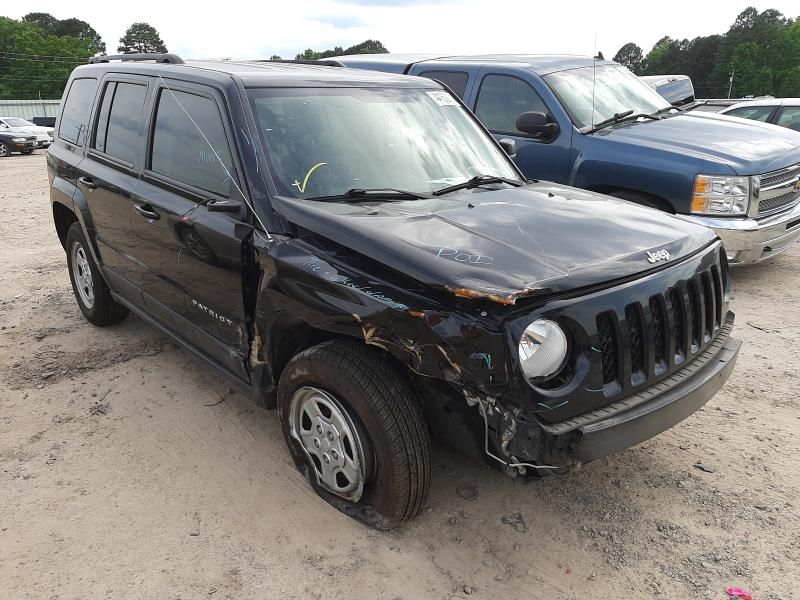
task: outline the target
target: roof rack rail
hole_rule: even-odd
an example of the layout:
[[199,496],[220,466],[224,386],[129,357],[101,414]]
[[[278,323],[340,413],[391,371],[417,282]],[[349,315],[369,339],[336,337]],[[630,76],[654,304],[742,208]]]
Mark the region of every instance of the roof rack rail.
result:
[[158,63],[179,64],[184,64],[184,61],[177,55],[173,53],[130,53],[126,54],[104,55],[89,57],[89,64],[106,63],[114,60],[127,61],[154,61]]
[[299,59],[295,60],[287,59],[279,59],[273,60],[260,60],[255,62],[271,62],[276,63],[299,64],[336,67],[345,67],[346,65],[335,59],[321,59],[317,60]]

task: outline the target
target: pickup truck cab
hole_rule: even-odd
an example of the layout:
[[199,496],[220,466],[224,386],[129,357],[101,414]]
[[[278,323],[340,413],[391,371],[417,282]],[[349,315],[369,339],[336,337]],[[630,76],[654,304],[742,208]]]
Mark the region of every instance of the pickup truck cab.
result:
[[133,312],[221,371],[252,398],[277,411],[291,456],[319,495],[345,513],[380,529],[395,527],[417,514],[426,500],[430,478],[429,433],[518,477],[561,472],[643,441],[681,421],[708,401],[730,375],[740,347],[731,334],[730,281],[723,245],[710,229],[619,200],[553,183],[527,181],[501,147],[451,93],[433,80],[317,65],[252,62],[184,62],[174,55],[100,57],[72,71],[47,160],[55,231],[63,245],[77,304],[90,323],[111,326]]
[[800,133],[696,111],[688,113],[672,106],[649,86],[619,64],[609,61],[577,56],[490,55],[472,57],[386,54],[336,57],[344,66],[423,76],[440,80],[459,95],[497,139],[509,139],[516,144],[515,160],[525,175],[609,194],[672,213],[713,228],[724,243],[731,264],[755,263],[786,250],[800,238]]

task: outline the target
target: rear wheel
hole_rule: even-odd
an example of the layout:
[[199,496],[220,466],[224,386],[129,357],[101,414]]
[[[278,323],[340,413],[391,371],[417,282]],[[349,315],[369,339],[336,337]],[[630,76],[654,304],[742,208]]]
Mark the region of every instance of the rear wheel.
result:
[[607,193],[608,195],[633,202],[647,207],[652,208],[666,212],[671,213],[675,212],[671,206],[664,200],[655,196],[641,192],[630,190],[616,190]]
[[400,373],[377,352],[358,343],[347,341],[323,342],[295,356],[286,367],[281,377],[278,390],[278,410],[285,438],[297,466],[305,472],[318,495],[342,512],[377,529],[392,529],[413,518],[421,509],[427,498],[430,479],[430,440],[419,403],[413,391]]
[[111,295],[110,290],[100,274],[97,266],[92,256],[82,230],[78,222],[74,222],[69,228],[66,239],[66,244],[68,268],[73,289],[77,302],[84,316],[92,323],[99,326],[111,325],[119,322],[125,318],[129,312],[127,308],[116,302]]
[[0,141],[0,158],[9,156],[10,152],[8,147],[5,143]]

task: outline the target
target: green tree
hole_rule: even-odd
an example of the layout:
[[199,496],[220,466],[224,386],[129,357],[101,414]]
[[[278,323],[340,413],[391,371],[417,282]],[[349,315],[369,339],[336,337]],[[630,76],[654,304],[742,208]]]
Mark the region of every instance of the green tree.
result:
[[625,66],[637,75],[643,73],[645,62],[643,51],[639,46],[632,42],[628,42],[620,48],[613,58],[613,60]]
[[76,18],[72,18],[64,20],[60,20],[48,13],[36,12],[25,15],[22,19],[25,22],[38,24],[44,32],[51,35],[75,37],[81,40],[88,40],[94,43],[97,52],[105,52],[106,46],[101,37],[88,23]]
[[282,60],[281,56],[277,55],[272,55],[269,59],[274,61],[277,60],[277,61]]
[[307,49],[303,52],[295,56],[295,60],[315,60],[345,55],[360,54],[388,53],[388,51],[382,43],[376,40],[367,40],[361,43],[351,46],[345,49],[339,46],[337,46],[332,49],[319,52],[312,49]]
[[788,71],[783,78],[779,91],[779,95],[782,97],[800,97],[800,66],[796,66]]
[[36,21],[21,21],[0,17],[0,93],[1,97],[19,99],[60,98],[70,73],[78,65],[84,63],[97,50],[92,40],[47,34]]
[[167,49],[157,30],[147,23],[141,22],[137,22],[132,24],[126,31],[125,35],[119,40],[118,52],[123,53],[166,53]]

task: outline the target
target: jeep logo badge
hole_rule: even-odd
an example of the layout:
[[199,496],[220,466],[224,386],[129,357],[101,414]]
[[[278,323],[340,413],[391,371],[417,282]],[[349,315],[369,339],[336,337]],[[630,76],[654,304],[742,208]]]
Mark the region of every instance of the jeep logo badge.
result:
[[654,252],[647,252],[647,259],[649,263],[653,264],[660,261],[670,259],[670,253],[666,250],[659,250]]

